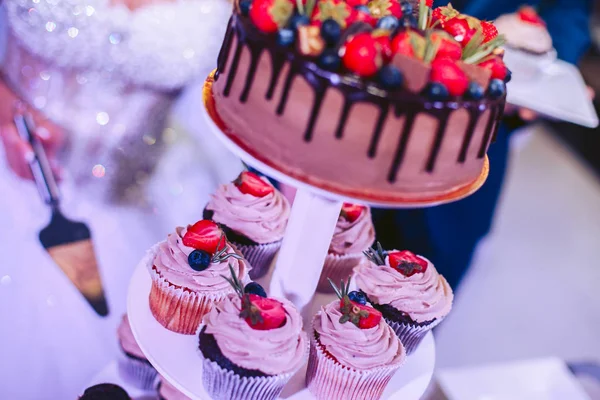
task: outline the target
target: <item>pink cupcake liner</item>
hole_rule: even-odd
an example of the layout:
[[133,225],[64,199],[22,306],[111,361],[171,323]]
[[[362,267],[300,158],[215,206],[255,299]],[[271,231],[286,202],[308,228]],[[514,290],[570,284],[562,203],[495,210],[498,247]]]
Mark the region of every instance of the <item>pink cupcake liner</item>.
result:
[[241,253],[252,268],[250,269],[249,274],[250,278],[254,280],[262,277],[267,274],[268,271],[276,254],[281,246],[282,241],[280,241],[264,244],[248,245],[244,245],[232,242],[236,249]]
[[310,344],[310,353],[306,378],[306,383],[309,390],[317,400],[375,400],[380,398],[389,382],[402,363],[361,371],[344,366],[327,353],[323,347],[313,335]]
[[142,390],[149,391],[155,388],[158,373],[150,363],[130,357],[123,353],[118,359],[118,366],[119,374],[129,383]]
[[443,319],[443,317],[435,320],[429,324],[421,326],[402,322],[395,322],[385,318],[385,319],[388,324],[394,331],[404,346],[408,355],[412,354],[417,348],[427,333],[440,323]]
[[356,253],[341,255],[330,253],[328,253],[326,257],[319,281],[317,287],[317,292],[324,293],[334,293],[334,292],[328,280],[329,277],[334,283],[339,284],[340,280],[346,281],[353,273],[353,268],[357,266],[365,256],[361,253]]
[[149,299],[150,310],[157,321],[166,328],[174,332],[189,335],[194,334],[197,328],[200,324],[203,316],[209,312],[214,304],[227,296],[231,291],[224,291],[212,293],[195,292],[190,289],[174,285],[162,276],[153,266],[153,262],[159,245],[155,245],[148,253],[147,260],[147,267],[152,279],[152,284]]

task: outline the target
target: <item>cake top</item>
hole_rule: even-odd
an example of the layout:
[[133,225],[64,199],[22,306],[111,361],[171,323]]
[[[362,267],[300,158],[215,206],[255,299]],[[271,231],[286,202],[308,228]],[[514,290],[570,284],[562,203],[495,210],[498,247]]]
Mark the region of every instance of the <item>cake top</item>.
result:
[[165,242],[160,243],[153,265],[164,278],[174,285],[185,287],[192,290],[215,292],[231,290],[228,284],[223,280],[221,276],[228,273],[232,265],[239,279],[245,279],[249,268],[242,256],[228,243],[224,233],[214,221],[201,220],[186,228],[178,227],[174,233],[170,234]]
[[340,288],[330,281],[339,299],[322,307],[320,311],[313,320],[313,327],[318,337],[319,343],[342,365],[358,370],[365,370],[402,363],[406,355],[404,347],[392,329],[382,318],[381,313],[368,305],[364,295],[358,292],[349,292],[350,281],[341,283]]
[[349,84],[366,83],[369,91],[385,93],[413,92],[435,101],[458,99],[480,100],[486,97],[497,99],[505,96],[505,81],[511,78],[499,48],[505,41],[492,23],[461,14],[450,5],[432,9],[432,0],[406,1],[386,0],[240,0],[235,10],[266,46],[274,45],[283,54],[290,53],[311,63],[307,68],[317,73],[333,73],[332,80],[346,79]]
[[553,46],[552,39],[547,29],[546,24],[533,7],[529,6],[522,6],[516,13],[503,15],[496,19],[495,24],[499,32],[505,36],[507,44],[512,47],[539,54],[543,54],[549,52]]
[[290,301],[270,298],[259,284],[252,282],[243,287],[232,269],[230,270],[231,278],[225,278],[234,289],[235,293],[218,303],[204,319],[207,333],[213,335],[223,355],[235,364],[243,368],[260,371],[269,375],[275,375],[293,372],[305,363],[308,344],[306,335],[302,329],[302,318]]
[[146,357],[140,348],[135,339],[129,323],[126,313],[122,318],[121,322],[119,325],[117,332],[118,339],[123,351],[138,358],[142,359],[146,359]]
[[384,251],[378,242],[377,247],[366,252],[367,259],[354,269],[357,285],[371,300],[381,305],[390,305],[400,312],[409,316],[411,320],[417,323],[422,323],[445,317],[449,313],[452,306],[453,296],[452,290],[444,277],[440,275],[430,261],[407,250],[401,251],[396,250]]
[[361,253],[373,245],[375,238],[375,232],[372,220],[370,208],[366,206],[347,203],[344,203],[341,210],[329,248],[329,252],[336,254],[346,254]]
[[283,238],[290,212],[290,206],[287,200],[265,177],[261,177],[252,172],[243,171],[234,182],[221,185],[211,197],[206,209],[213,212],[212,219],[234,231],[245,236],[255,242],[261,244],[276,242]]

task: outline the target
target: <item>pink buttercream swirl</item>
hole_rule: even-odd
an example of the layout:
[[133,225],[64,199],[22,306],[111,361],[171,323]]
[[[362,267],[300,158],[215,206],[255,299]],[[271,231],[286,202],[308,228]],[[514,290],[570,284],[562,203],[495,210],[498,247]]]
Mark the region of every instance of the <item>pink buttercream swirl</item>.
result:
[[243,319],[239,317],[241,305],[241,298],[231,295],[215,306],[203,320],[206,327],[206,333],[213,335],[222,353],[231,361],[238,366],[252,370],[259,370],[268,375],[276,375],[288,373],[295,371],[305,363],[308,346],[307,335],[302,330],[302,318],[293,305],[288,300],[280,300],[286,312],[286,320],[284,325],[280,328],[268,330],[255,330]]
[[[290,212],[290,205],[286,198],[277,190],[263,197],[258,197],[242,193],[233,182],[220,186],[212,196],[206,208],[214,212],[212,219],[260,244],[276,242],[283,238]],[[267,182],[266,178],[260,178]]]
[[367,370],[379,367],[393,365],[402,363],[406,357],[406,353],[402,344],[391,327],[382,319],[377,326],[367,329],[360,329],[351,322],[341,323],[339,321],[342,314],[340,310],[340,301],[336,300],[322,307],[320,312],[316,315],[313,321],[313,327],[319,336],[319,343],[342,365],[358,370]]
[[[222,276],[230,276],[229,265],[231,265],[241,281],[245,280],[249,267],[243,259],[238,259],[231,257],[220,263],[211,263],[207,269],[199,272],[192,269],[188,262],[188,256],[195,249],[190,247],[185,246],[182,239],[187,231],[187,228],[177,227],[175,233],[169,235],[165,242],[160,243],[158,252],[154,260],[154,265],[160,275],[174,285],[187,288],[194,291],[211,292],[233,292],[233,288],[229,284]],[[226,249],[226,253],[237,253],[231,245],[227,242]]]
[[123,315],[122,319],[117,331],[118,340],[122,348],[125,352],[134,356],[142,359],[146,359],[146,357],[140,348],[135,339],[129,323],[127,315]]
[[388,304],[409,315],[412,320],[418,323],[429,321],[444,317],[449,313],[452,306],[453,296],[452,290],[444,277],[439,274],[431,262],[424,257],[418,256],[427,262],[428,266],[424,273],[417,273],[411,276],[407,277],[389,265],[389,257],[386,257],[386,264],[380,266],[366,259],[354,269],[356,285],[373,301],[378,304]]
[[366,207],[358,218],[353,223],[340,215],[338,219],[332,240],[329,248],[329,252],[337,254],[348,254],[361,253],[373,245],[375,238],[375,232],[372,220],[370,207]]

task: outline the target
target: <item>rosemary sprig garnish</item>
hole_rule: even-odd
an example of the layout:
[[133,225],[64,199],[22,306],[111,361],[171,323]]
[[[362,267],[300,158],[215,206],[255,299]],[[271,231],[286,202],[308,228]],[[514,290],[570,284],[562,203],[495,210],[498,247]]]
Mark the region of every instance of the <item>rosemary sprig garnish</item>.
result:
[[363,252],[366,257],[375,264],[381,266],[385,265],[385,260],[387,256],[387,252],[381,246],[380,242],[376,242],[376,248],[371,248]]

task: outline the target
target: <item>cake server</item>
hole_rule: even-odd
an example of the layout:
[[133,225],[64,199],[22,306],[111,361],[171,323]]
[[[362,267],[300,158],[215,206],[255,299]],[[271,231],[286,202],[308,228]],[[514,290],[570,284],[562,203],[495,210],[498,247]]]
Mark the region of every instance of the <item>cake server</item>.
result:
[[96,259],[90,231],[86,224],[70,220],[63,215],[60,208],[60,197],[58,187],[42,144],[33,133],[35,129],[32,118],[28,115],[17,114],[14,118],[15,125],[22,139],[27,141],[31,146],[35,155],[34,159],[30,162],[30,168],[42,200],[50,207],[52,213],[50,223],[40,231],[39,238],[40,242],[55,262],[67,276],[97,313],[102,316],[108,315],[108,307],[103,288]]

